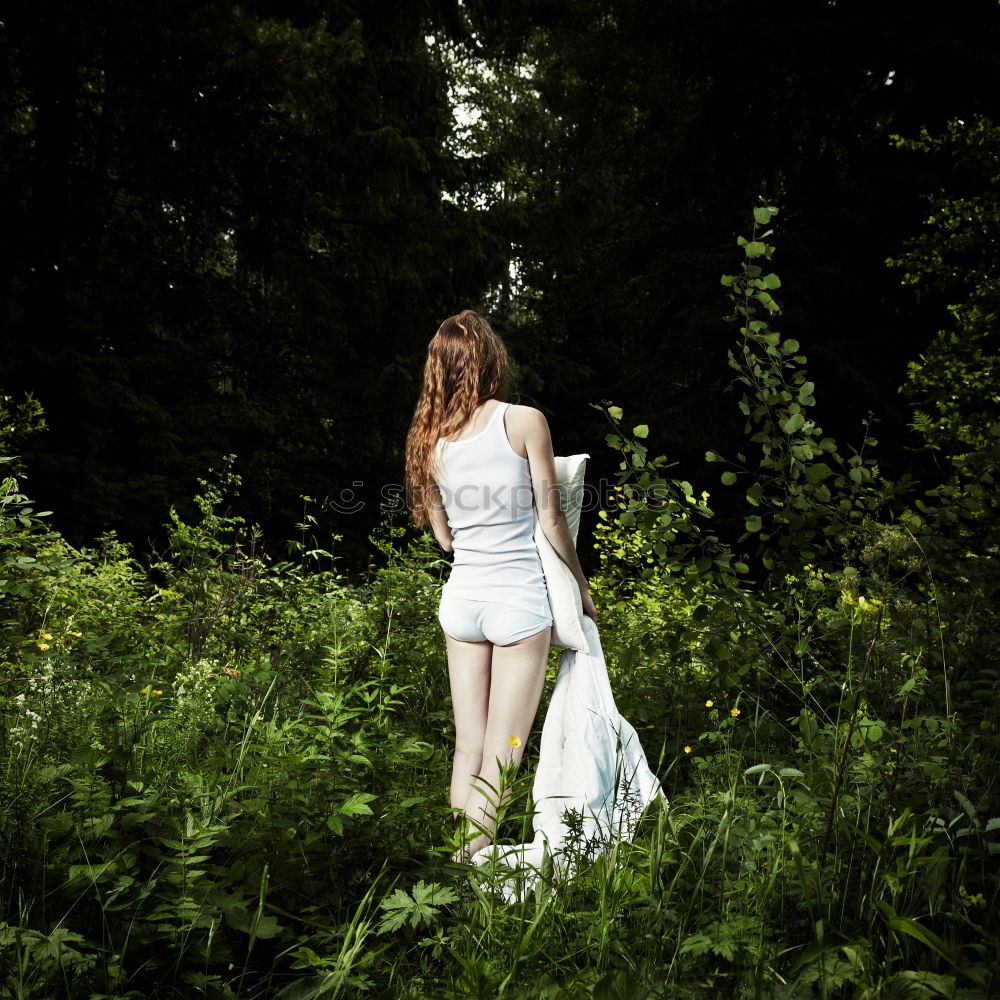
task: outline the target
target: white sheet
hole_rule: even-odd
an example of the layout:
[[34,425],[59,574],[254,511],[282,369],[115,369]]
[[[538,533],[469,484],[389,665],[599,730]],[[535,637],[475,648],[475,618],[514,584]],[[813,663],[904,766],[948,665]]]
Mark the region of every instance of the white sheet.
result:
[[[622,717],[615,705],[597,625],[590,617],[580,616],[589,644],[588,651],[567,649],[561,655],[556,682],[543,725],[538,766],[533,786],[535,809],[533,842],[517,845],[488,846],[475,854],[471,862],[481,866],[494,860],[512,867],[525,867],[519,876],[506,880],[501,891],[509,903],[534,885],[547,853],[556,866],[571,870],[573,859],[582,853],[591,858],[603,852],[616,838],[631,842],[644,808],[664,794],[658,780],[649,767],[634,727]],[[582,828],[582,843],[573,844],[564,816],[567,809],[579,814],[577,826]]]

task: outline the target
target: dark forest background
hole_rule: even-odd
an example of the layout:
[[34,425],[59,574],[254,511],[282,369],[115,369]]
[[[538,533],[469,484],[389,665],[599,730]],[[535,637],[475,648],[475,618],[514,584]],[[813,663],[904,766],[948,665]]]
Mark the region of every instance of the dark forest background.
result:
[[733,267],[735,237],[760,196],[777,205],[785,332],[801,341],[816,379],[819,421],[841,441],[860,443],[869,418],[886,475],[921,477],[930,458],[918,448],[899,386],[942,324],[948,289],[930,290],[920,304],[885,259],[900,255],[928,213],[924,198],[953,184],[951,159],[901,146],[892,137],[942,132],[950,120],[1000,114],[1000,10],[993,0],[909,3],[579,0],[286,2],[42,0],[7,4],[0,19],[0,365],[0,393],[40,400],[47,425],[20,443],[28,491],[67,539],[85,545],[107,529],[145,549],[163,538],[170,505],[187,512],[199,478],[232,452],[242,483],[239,507],[276,549],[309,510],[320,545],[334,532],[347,568],[363,567],[382,496],[403,482],[403,442],[419,389],[426,344],[443,317],[469,306],[487,313],[517,362],[517,400],[547,413],[557,453],[590,452],[589,481],[614,480],[619,456],[603,446],[607,420],[593,404],[610,399],[694,482],[702,482],[705,449],[733,450],[743,423],[730,395],[726,351],[734,336],[718,276]]

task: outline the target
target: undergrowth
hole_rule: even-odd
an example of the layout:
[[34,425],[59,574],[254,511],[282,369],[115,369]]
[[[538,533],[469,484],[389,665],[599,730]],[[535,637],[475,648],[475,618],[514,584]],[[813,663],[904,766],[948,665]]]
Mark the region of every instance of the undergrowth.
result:
[[[0,492],[0,900],[0,992],[16,998],[592,997],[973,998],[997,991],[998,793],[996,551],[976,548],[975,490],[956,508],[960,469],[945,500],[912,497],[879,477],[871,438],[845,457],[810,417],[815,393],[799,343],[774,331],[780,280],[762,266],[771,258],[771,208],[758,209],[740,273],[725,279],[742,332],[731,357],[747,426],[745,452],[719,462],[723,487],[743,492],[746,530],[734,546],[712,532],[711,492],[667,476],[668,461],[647,451],[648,427],[625,428],[621,409],[608,406],[609,444],[622,453],[621,485],[595,536],[601,568],[591,579],[612,685],[670,800],[648,809],[635,840],[580,860],[569,880],[548,869],[511,904],[496,891],[505,873],[453,865],[447,791],[452,737],[444,648],[435,608],[448,565],[428,534],[414,537],[390,514],[371,540],[377,558],[364,584],[350,585],[337,568],[336,537],[328,550],[303,537],[280,562],[259,551],[255,529],[229,510],[240,484],[228,466],[204,481],[195,524],[171,511],[169,547],[143,563],[111,534],[77,550],[49,528],[10,474]],[[501,838],[524,841],[531,822],[529,751],[500,828]]]

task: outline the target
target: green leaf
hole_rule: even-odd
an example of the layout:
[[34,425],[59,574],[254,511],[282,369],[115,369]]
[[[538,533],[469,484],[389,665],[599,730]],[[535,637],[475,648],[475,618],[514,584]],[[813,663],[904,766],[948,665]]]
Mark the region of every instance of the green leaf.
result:
[[762,520],[760,516],[755,515],[746,518],[746,530],[749,532],[760,532],[762,525]]
[[809,483],[815,485],[832,474],[832,469],[825,463],[820,462],[809,466],[806,471],[806,478]]
[[277,936],[284,928],[272,914],[261,914],[253,928],[253,932],[256,938],[263,939],[269,939]]
[[608,412],[611,417],[616,420],[620,420],[623,416],[623,412],[621,408],[617,406],[608,406]]
[[953,961],[953,957],[944,943],[938,936],[915,920],[905,917],[894,916],[888,922],[888,926],[892,929],[903,933],[919,941],[950,963]]
[[760,241],[752,241],[746,243],[744,247],[745,254],[748,258],[752,258],[764,255],[767,249],[767,245]]
[[338,812],[342,815],[350,816],[365,815],[373,815],[372,810],[367,803],[372,801],[377,797],[371,793],[358,793],[353,794],[339,806]]
[[403,889],[396,889],[392,896],[382,900],[380,904],[381,908],[387,911],[378,928],[379,933],[391,932],[398,929],[408,922],[413,927],[432,924],[438,912],[438,907],[456,901],[458,897],[453,890],[435,883],[426,884],[421,880],[412,888],[412,898]]
[[771,290],[773,290],[781,287],[781,282],[779,276],[773,273],[769,273],[761,279],[764,288]]
[[753,210],[754,218],[757,223],[761,225],[768,225],[772,216],[772,210],[768,207],[755,207]]
[[412,902],[404,890],[397,889],[393,897],[382,900],[380,905],[385,909],[390,911],[381,921],[378,930],[380,934],[397,930],[404,925],[409,917]]
[[786,354],[794,354],[798,351],[800,346],[798,341],[794,339],[787,339],[782,346],[782,352]]
[[805,381],[799,389],[798,398],[800,403],[806,403],[807,399],[814,393],[815,385],[812,381]]
[[803,415],[799,412],[790,414],[792,415],[782,422],[780,426],[785,433],[791,435],[801,429],[805,422]]
[[721,476],[721,482],[725,485],[732,485],[736,483],[737,479],[736,473],[731,471],[724,471]]
[[633,428],[633,433],[636,437],[645,438],[648,436],[649,430],[648,425],[642,424]]
[[960,791],[954,788],[953,793],[956,800],[972,821],[978,826],[977,812],[971,800]]

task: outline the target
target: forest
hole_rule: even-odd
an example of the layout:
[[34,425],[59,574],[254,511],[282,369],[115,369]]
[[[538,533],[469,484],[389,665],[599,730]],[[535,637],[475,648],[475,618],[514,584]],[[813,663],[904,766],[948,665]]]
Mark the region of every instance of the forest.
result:
[[[994,0],[924,3],[571,0],[149,0],[9,3],[0,14],[0,997],[27,998],[404,998],[969,1000],[1000,995],[1000,535],[1000,8]],[[502,894],[511,872],[456,864],[447,795],[453,734],[444,640],[435,610],[450,559],[403,506],[404,449],[430,339],[441,320],[468,306],[488,317],[514,361],[511,400],[545,412],[557,455],[590,454],[578,552],[591,584],[612,688],[665,790],[630,841],[577,845],[573,878],[548,869],[512,902]],[[500,840],[522,842],[532,825],[533,737],[499,827]]]

